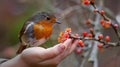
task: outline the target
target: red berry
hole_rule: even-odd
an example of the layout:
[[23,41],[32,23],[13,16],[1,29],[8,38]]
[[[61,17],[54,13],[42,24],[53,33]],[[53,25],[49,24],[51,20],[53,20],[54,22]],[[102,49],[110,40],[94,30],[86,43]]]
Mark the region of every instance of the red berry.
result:
[[104,18],[103,20],[102,18],[100,21],[100,24],[104,24],[105,22]]
[[100,10],[100,14],[105,14],[104,10]]
[[64,33],[64,35],[62,35],[66,38],[69,38],[69,34],[68,33]]
[[114,24],[114,27],[117,28],[118,28],[118,24]]
[[109,21],[105,23],[109,24],[107,25],[111,25],[111,22]]
[[77,50],[76,48],[76,53],[78,54],[82,52],[82,49],[78,48]]
[[82,40],[79,40],[78,43],[81,47],[84,47],[84,44]]
[[90,38],[92,38],[93,35],[89,33],[87,36]]
[[78,44],[83,44],[83,42],[84,41],[80,40],[79,39]]
[[106,36],[105,39],[108,43],[110,40],[110,36]]
[[80,44],[81,48],[82,47],[86,46],[84,44]]
[[87,36],[87,32],[83,32],[82,34],[85,38]]
[[98,46],[97,44],[98,48],[102,48],[103,46],[103,44],[98,44]]
[[97,12],[98,10],[99,9],[94,9],[94,12]]
[[110,27],[111,23],[112,22],[106,22],[101,25],[105,28],[106,28]]
[[90,3],[90,1],[88,0],[84,0],[84,2],[82,2],[86,5],[89,5]]
[[100,39],[102,39],[103,38],[103,34],[99,34],[98,37]]

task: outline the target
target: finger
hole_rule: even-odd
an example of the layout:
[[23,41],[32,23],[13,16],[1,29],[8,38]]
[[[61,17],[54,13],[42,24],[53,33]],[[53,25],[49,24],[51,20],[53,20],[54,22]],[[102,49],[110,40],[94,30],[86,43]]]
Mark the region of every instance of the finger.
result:
[[76,54],[80,54],[82,52],[82,48],[80,47],[76,47],[75,52]]
[[[65,53],[63,53],[60,55],[66,55],[70,48],[72,44],[70,44],[74,41],[72,39],[68,39],[62,44],[66,46],[66,48],[64,52]],[[65,56],[63,56],[63,57],[64,57]]]
[[64,44],[67,49],[68,45],[69,47],[72,41],[72,39],[68,39],[63,43],[62,44],[63,46]]
[[75,50],[78,43],[78,40],[73,40],[75,41],[72,40],[73,43],[70,44],[64,52],[63,56],[62,57],[66,56],[73,52],[73,50]]
[[68,51],[68,49],[66,50],[62,53],[56,57],[45,61],[39,64],[57,64],[61,62],[66,56],[67,58],[67,55],[71,54],[75,49],[78,43],[78,40],[77,40],[75,41],[74,41],[72,45],[69,49]]
[[51,59],[55,57],[65,50],[70,44],[72,41],[71,39],[67,39],[64,43],[56,45],[56,46],[49,48],[45,50],[43,56],[41,57],[45,59],[43,60],[46,60]]
[[78,44],[78,40],[74,41],[74,42],[70,48],[70,49],[69,53],[73,52],[76,48]]
[[69,48],[65,50],[64,53],[63,52],[60,56],[59,54],[60,58],[64,57],[63,58],[70,54],[75,50],[78,43],[78,40],[76,40],[68,47]]
[[[67,39],[65,42],[60,44],[60,45],[64,45],[65,47],[64,53],[63,51],[61,54],[59,54],[58,56],[54,56],[52,59],[52,57],[46,60],[47,61],[39,62],[43,64],[45,63],[46,64],[48,62],[50,64],[54,63],[52,64],[57,63],[57,61],[51,62],[52,61],[58,59],[58,60],[62,58],[59,58],[59,56],[60,55],[60,56],[64,55],[65,51],[67,50],[70,45],[72,41],[72,39]],[[57,57],[58,57],[57,59],[56,57]],[[50,55],[49,54],[49,56],[50,56]]]
[[55,57],[61,53],[65,50],[65,46],[60,44],[56,45],[56,46],[46,49],[43,54],[38,54],[40,55],[42,59],[47,60],[52,58]]
[[68,39],[63,43],[61,44],[64,45],[65,45],[66,49],[64,50],[66,50],[71,46],[72,40],[73,39]]

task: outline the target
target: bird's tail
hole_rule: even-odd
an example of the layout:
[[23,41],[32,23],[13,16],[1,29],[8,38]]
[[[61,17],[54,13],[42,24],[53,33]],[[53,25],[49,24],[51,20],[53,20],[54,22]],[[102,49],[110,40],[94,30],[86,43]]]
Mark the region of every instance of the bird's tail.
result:
[[20,54],[26,47],[27,49],[27,45],[23,45],[22,43],[18,44],[20,45],[16,53],[16,54]]

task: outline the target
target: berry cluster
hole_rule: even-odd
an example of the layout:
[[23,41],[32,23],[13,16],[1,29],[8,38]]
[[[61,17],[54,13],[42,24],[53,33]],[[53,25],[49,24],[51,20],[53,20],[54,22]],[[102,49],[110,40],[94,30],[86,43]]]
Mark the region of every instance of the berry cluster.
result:
[[99,42],[98,47],[101,48],[106,45],[108,45],[109,40],[110,42],[110,37],[109,36],[105,36],[104,38],[103,34],[99,34],[97,38],[95,38],[93,31],[94,33],[94,31],[90,29],[90,33],[86,32],[87,31],[82,32],[81,36],[78,35],[80,34],[72,34],[71,31],[72,33],[71,28],[65,28],[67,29],[63,32],[61,32],[58,38],[58,42],[62,43],[63,42],[69,38],[76,39],[80,40],[79,41],[78,43],[80,47],[83,47],[81,48],[85,47],[84,41],[85,43],[86,40],[90,40],[97,41]]
[[[103,34],[96,35],[94,29],[95,26],[91,19],[87,19],[86,21],[86,25],[90,26],[91,27],[89,32],[84,31],[84,33],[83,31],[80,35],[78,34],[73,34],[71,28],[65,28],[67,29],[63,32],[61,32],[58,38],[58,42],[62,43],[63,42],[69,38],[75,39],[79,40],[78,45],[80,48],[79,50],[78,48],[76,52],[81,53],[79,52],[83,51],[83,49],[88,47],[90,45],[85,43],[87,42],[84,41],[96,41],[99,43],[95,45],[99,46],[97,47],[100,48],[107,48],[113,46],[119,46],[120,42],[115,42],[116,43],[110,42],[110,36],[106,35],[108,36],[104,36]],[[112,27],[113,28],[115,32],[118,37],[119,41],[120,41],[120,34],[118,33],[120,33],[118,29],[118,24],[113,24],[109,18],[104,14],[107,13],[103,10],[101,10],[97,9],[96,4],[95,6],[95,1],[93,0],[82,0],[83,4],[88,5],[94,6],[92,7],[94,8],[93,12],[96,13],[100,14],[102,17],[103,18],[99,21],[98,21],[102,26],[103,28],[107,28]]]
[[80,48],[76,49],[77,54],[78,53],[80,53],[84,51],[84,49],[89,48],[89,44],[86,43],[87,40],[87,42],[90,41],[96,41],[99,43],[95,45],[99,46],[97,47],[100,48],[107,48],[113,46],[114,46],[119,43],[114,43],[110,42],[110,36],[106,35],[108,36],[104,36],[103,34],[98,34],[100,35],[96,36],[93,29],[90,29],[90,32],[87,32],[85,31],[80,34],[72,34],[72,32],[71,28],[66,28],[64,32],[61,32],[58,38],[58,42],[62,43],[69,38],[74,39],[80,40],[78,42],[78,47]]
[[[115,32],[118,37],[119,41],[120,41],[120,33],[119,35],[120,32],[118,28],[118,24],[116,24],[112,23],[110,19],[104,14],[107,13],[103,10],[101,10],[97,9],[96,5],[95,4],[95,0],[83,0],[83,3],[86,5],[88,5],[89,2],[89,5],[93,6],[94,10],[92,11],[95,13],[97,13],[101,15],[103,19],[100,20],[100,24],[105,28],[113,27],[111,28],[113,28]],[[90,26],[91,23],[89,19],[88,21],[90,22],[87,22],[87,26],[89,24]],[[87,4],[85,3],[88,2]],[[120,43],[120,42],[119,42],[119,43]]]
[[[98,41],[103,42],[103,43],[100,43],[97,45],[99,48],[102,48],[104,45],[105,44],[110,41],[110,36],[107,35],[107,36],[105,36],[105,39],[104,37],[103,34],[100,34],[98,35]],[[105,43],[103,44],[103,43]],[[103,39],[104,38],[104,39]]]
[[107,28],[111,26],[116,29],[118,28],[118,24],[112,24],[109,18],[105,15],[105,11],[103,10],[101,10],[97,9],[97,8],[94,3],[94,0],[83,0],[83,4],[88,5],[92,5],[94,8],[93,12],[98,13],[104,18],[100,20],[100,24],[105,28]]
[[104,28],[109,28],[107,27],[113,26],[116,30],[118,28],[118,24],[113,24],[109,21],[104,21],[106,20],[102,19],[101,18],[100,23]]
[[60,32],[58,39],[58,42],[62,43],[63,42],[69,38],[69,36],[70,38],[69,33],[71,33],[71,28],[66,28],[65,32]]

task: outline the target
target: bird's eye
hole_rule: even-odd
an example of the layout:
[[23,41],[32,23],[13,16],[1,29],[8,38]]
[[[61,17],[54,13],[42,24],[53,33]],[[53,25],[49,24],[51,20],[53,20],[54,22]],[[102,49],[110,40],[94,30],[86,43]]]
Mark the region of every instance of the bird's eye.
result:
[[48,20],[50,20],[50,17],[45,18]]

